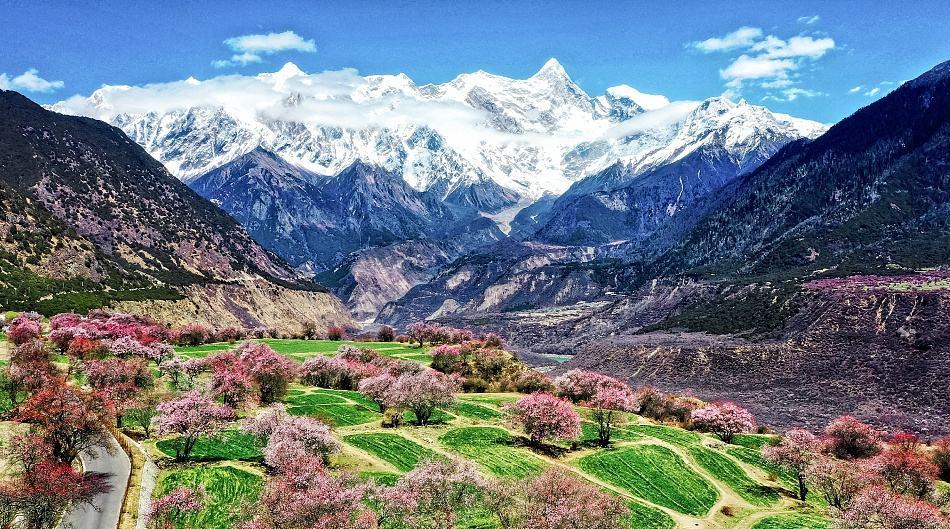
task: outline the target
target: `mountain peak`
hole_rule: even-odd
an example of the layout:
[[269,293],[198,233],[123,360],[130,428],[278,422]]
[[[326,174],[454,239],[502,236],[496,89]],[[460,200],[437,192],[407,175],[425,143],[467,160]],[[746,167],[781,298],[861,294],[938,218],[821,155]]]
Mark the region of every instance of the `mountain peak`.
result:
[[288,62],[279,70],[273,74],[272,74],[275,79],[286,80],[294,77],[307,75],[303,70],[301,70],[294,62]]
[[536,78],[544,78],[548,79],[555,78],[569,78],[567,72],[556,58],[550,58],[535,75],[531,77]]
[[642,108],[648,111],[662,108],[670,104],[669,99],[663,95],[647,94],[625,84],[607,88],[606,93],[610,96],[616,98],[625,98],[632,101]]

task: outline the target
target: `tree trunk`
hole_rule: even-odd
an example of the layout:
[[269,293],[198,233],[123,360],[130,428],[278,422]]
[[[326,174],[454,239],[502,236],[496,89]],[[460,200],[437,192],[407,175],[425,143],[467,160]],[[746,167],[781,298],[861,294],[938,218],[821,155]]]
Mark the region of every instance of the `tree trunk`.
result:
[[799,498],[801,501],[805,501],[808,490],[806,484],[804,477],[800,472],[798,475],[799,494]]

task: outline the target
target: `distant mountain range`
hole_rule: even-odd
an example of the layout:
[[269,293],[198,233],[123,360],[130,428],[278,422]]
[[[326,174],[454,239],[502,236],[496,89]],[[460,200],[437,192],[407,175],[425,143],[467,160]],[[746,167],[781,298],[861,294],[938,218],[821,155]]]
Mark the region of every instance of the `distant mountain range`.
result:
[[[462,75],[446,84],[418,86],[404,75],[325,79],[326,74],[308,75],[290,63],[277,72],[244,79],[249,100],[228,92],[217,80],[173,82],[151,94],[148,88],[104,87],[85,99],[70,99],[50,108],[95,116],[117,125],[201,195],[213,201],[244,225],[256,240],[304,272],[319,274],[339,294],[349,291],[348,305],[366,318],[406,292],[402,289],[349,288],[357,279],[344,277],[363,249],[399,252],[400,242],[423,241],[437,246],[439,256],[426,271],[415,270],[410,281],[398,267],[389,281],[411,287],[437,275],[440,267],[468,253],[501,251],[512,241],[529,240],[556,245],[591,246],[632,242],[647,256],[663,250],[706,211],[709,196],[753,169],[790,141],[818,136],[826,126],[718,97],[702,102],[675,102],[622,85],[597,97],[588,96],[553,58],[535,75],[522,81],[480,72]],[[156,103],[156,109],[142,108],[142,100],[172,99],[176,104]],[[342,111],[371,115],[361,121]]]

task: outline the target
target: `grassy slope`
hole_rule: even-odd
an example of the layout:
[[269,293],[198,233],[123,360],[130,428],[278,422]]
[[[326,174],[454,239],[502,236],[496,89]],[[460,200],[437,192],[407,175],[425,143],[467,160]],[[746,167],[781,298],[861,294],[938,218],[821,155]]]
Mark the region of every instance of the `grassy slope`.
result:
[[[742,523],[746,516],[756,515],[755,529],[825,529],[826,519],[815,515],[786,514],[793,502],[772,490],[776,483],[764,478],[777,472],[762,461],[757,448],[773,439],[769,436],[749,435],[737,436],[736,443],[717,450],[703,445],[717,444],[711,437],[663,425],[659,425],[634,417],[633,423],[615,431],[613,449],[595,448],[596,428],[589,421],[583,424],[582,450],[557,459],[530,451],[505,422],[502,406],[520,397],[513,394],[460,394],[457,406],[438,414],[442,423],[421,428],[406,425],[397,430],[380,428],[381,415],[375,404],[356,392],[293,386],[284,401],[292,413],[311,415],[330,422],[346,446],[342,454],[334,457],[334,464],[380,483],[390,483],[427,458],[461,456],[474,462],[487,473],[499,476],[518,477],[536,474],[555,464],[625,497],[633,510],[633,529],[716,528],[741,524],[742,529],[751,529],[752,521]],[[196,448],[196,455],[206,460],[228,459],[254,461],[260,452],[238,437],[223,443],[211,441]],[[299,361],[318,354],[332,354],[342,342],[287,340],[266,340],[275,350]],[[375,346],[383,354],[409,359],[420,356],[420,350],[399,344],[356,344]],[[459,528],[494,528],[485,513],[469,513],[460,523]],[[178,349],[185,354],[199,357],[228,347],[228,343]],[[212,497],[237,498],[229,489],[236,485],[208,478],[208,486],[225,490],[212,492]],[[220,474],[219,466],[201,464],[176,470]],[[717,505],[734,505],[741,514],[735,518],[721,515]],[[217,521],[227,517],[213,505],[208,527],[221,527]],[[174,474],[164,474],[162,488]]]

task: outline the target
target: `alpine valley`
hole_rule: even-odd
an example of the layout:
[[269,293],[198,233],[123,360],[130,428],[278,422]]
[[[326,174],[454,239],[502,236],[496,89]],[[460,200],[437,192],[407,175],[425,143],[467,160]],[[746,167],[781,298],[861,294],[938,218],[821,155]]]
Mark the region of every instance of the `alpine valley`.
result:
[[[503,333],[523,358],[538,365],[553,364],[552,355],[572,355],[567,365],[593,369],[673,391],[740,400],[770,424],[816,426],[842,413],[934,434],[950,429],[939,417],[950,397],[950,118],[950,62],[943,63],[831,127],[721,96],[699,101],[674,101],[620,84],[597,96],[585,93],[554,58],[528,79],[513,79],[479,71],[439,84],[418,85],[404,74],[361,76],[350,70],[306,73],[290,62],[274,73],[223,76],[138,86],[109,86],[41,108],[14,92],[1,93],[0,189],[6,197],[0,221],[7,259],[19,275],[46,289],[16,291],[20,303],[82,292],[90,281],[114,294],[92,301],[160,316],[187,312],[211,321],[224,316],[244,325],[406,325],[421,320]],[[56,234],[28,240],[15,235],[24,231]]]

